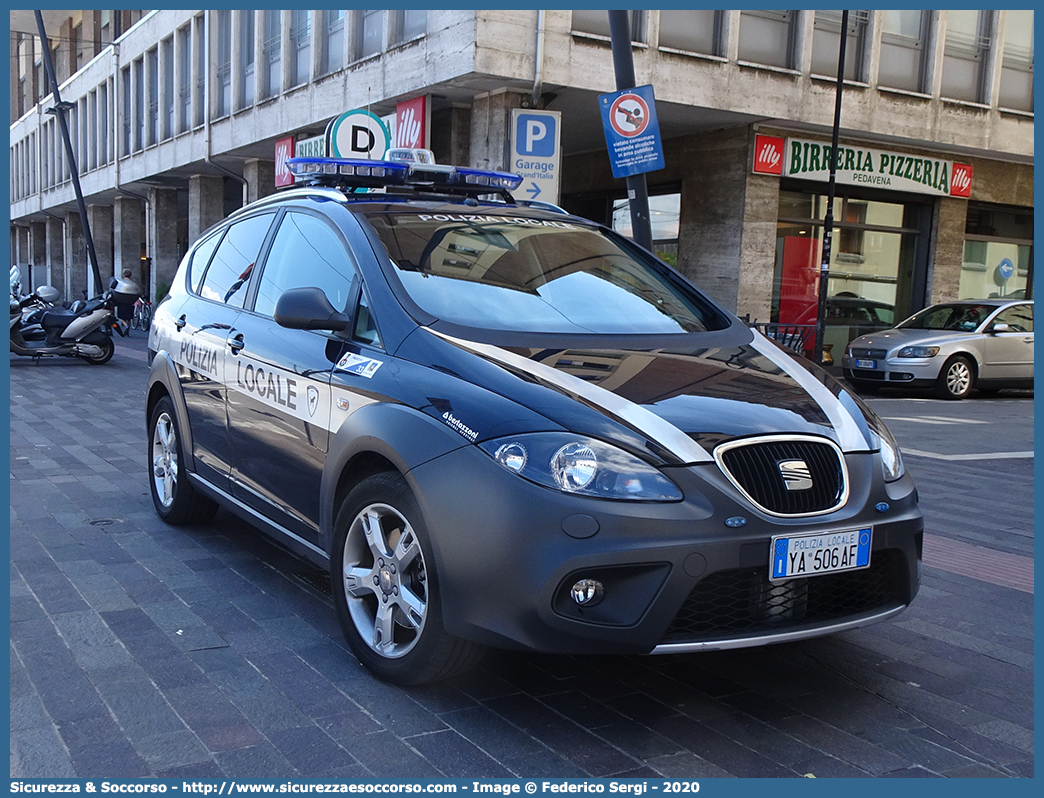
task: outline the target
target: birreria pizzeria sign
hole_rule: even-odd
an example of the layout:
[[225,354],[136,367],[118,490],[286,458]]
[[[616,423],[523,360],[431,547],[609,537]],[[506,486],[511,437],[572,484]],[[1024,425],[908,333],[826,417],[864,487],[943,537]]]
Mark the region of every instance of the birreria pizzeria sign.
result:
[[[936,158],[840,144],[838,151],[836,182],[840,184],[954,197],[971,197],[972,166]],[[824,182],[829,180],[831,145],[821,142],[756,135],[753,172]]]

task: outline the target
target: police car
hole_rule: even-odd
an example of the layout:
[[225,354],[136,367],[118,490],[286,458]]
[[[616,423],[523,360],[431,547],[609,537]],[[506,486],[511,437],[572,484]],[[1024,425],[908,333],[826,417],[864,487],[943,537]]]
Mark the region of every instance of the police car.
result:
[[649,253],[607,228],[557,210],[514,201],[517,175],[436,164],[425,154],[398,153],[390,160],[293,159],[297,186],[242,208],[200,237],[187,253],[151,327],[147,411],[151,491],[159,517],[173,525],[208,521],[220,505],[330,572],[334,602],[347,643],[362,663],[383,679],[408,685],[454,676],[473,666],[487,647],[562,653],[661,654],[752,646],[834,633],[896,616],[918,590],[923,525],[914,485],[887,427],[858,397],[813,365],[755,332]]

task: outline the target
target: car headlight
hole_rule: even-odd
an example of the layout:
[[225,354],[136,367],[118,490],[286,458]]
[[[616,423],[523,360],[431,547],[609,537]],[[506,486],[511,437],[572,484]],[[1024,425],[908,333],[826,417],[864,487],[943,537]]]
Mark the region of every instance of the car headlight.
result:
[[531,433],[481,442],[478,446],[504,468],[540,485],[567,493],[600,498],[631,501],[680,501],[684,496],[676,485],[651,465],[617,447],[598,440],[566,433]]
[[927,358],[934,357],[940,351],[940,347],[936,346],[908,346],[899,350],[896,357],[905,358]]
[[877,414],[864,403],[857,399],[869,427],[874,447],[880,449],[884,478],[886,482],[892,482],[903,476],[905,469],[902,459],[900,449],[893,435]]

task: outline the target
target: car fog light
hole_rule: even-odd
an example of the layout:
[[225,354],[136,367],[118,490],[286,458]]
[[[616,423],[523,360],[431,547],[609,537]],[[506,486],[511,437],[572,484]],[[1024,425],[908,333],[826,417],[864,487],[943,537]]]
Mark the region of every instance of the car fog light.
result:
[[571,597],[578,606],[583,607],[589,607],[594,606],[601,602],[604,595],[604,586],[600,581],[593,579],[581,579],[572,586],[571,591]]

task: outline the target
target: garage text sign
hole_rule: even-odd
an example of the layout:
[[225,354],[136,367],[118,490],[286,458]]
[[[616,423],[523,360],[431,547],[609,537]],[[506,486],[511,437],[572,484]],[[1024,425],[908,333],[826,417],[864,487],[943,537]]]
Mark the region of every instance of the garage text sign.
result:
[[[842,184],[953,197],[970,197],[973,166],[936,158],[846,145],[838,146],[836,182]],[[758,135],[755,140],[754,172],[825,182],[829,179],[831,146],[827,143],[797,139],[783,139]]]

